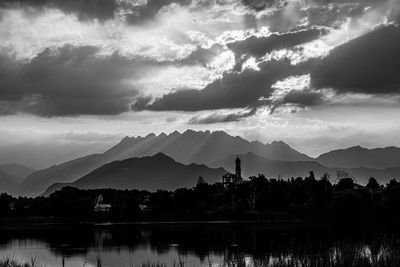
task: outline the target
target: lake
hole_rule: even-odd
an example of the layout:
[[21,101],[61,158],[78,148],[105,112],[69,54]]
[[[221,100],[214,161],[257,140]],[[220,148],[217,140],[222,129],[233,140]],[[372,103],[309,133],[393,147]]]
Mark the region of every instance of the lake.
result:
[[42,224],[20,227],[0,227],[0,259],[12,258],[18,261],[29,261],[34,258],[38,264],[45,266],[68,266],[72,267],[93,266],[160,266],[205,266],[309,266],[318,263],[320,267],[333,262],[339,266],[350,266],[349,262],[357,261],[366,264],[361,266],[375,266],[389,261],[399,264],[400,246],[399,235],[383,230],[359,229],[362,227],[336,229],[303,224],[278,222],[272,223],[247,223],[212,222],[208,223],[107,224]]

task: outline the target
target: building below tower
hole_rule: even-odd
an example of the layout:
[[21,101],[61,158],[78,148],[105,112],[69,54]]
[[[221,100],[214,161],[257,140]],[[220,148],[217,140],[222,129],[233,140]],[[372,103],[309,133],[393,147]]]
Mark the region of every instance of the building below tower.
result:
[[235,174],[230,173],[226,173],[222,178],[222,182],[224,186],[232,185],[236,185],[242,183],[243,181],[241,174],[241,161],[239,157],[237,157],[235,161]]

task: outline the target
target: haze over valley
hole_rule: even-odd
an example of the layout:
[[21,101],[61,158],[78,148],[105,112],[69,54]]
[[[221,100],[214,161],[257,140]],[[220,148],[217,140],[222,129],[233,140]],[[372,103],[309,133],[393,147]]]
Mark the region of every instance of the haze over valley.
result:
[[206,182],[213,183],[222,181],[222,175],[228,172],[234,172],[234,163],[236,156],[242,160],[242,173],[245,178],[262,174],[269,178],[282,179],[287,179],[307,176],[312,170],[318,178],[327,173],[331,178],[332,182],[337,181],[337,171],[345,172],[354,177],[356,182],[365,185],[370,177],[374,177],[381,183],[386,183],[393,178],[400,177],[400,149],[395,147],[372,149],[357,147],[326,152],[319,157],[313,158],[292,148],[284,142],[278,140],[266,145],[257,141],[250,142],[238,136],[234,137],[222,131],[213,132],[188,130],[182,133],[176,131],[170,134],[149,134],[143,137],[126,137],[114,146],[100,154],[91,154],[84,157],[74,159],[36,171],[17,164],[0,165],[0,180],[4,189],[9,193],[36,196],[44,193],[48,194],[64,186],[69,185],[80,188],[118,188],[154,190],[163,189],[173,190],[182,187],[190,187],[196,184],[198,177],[204,177]]

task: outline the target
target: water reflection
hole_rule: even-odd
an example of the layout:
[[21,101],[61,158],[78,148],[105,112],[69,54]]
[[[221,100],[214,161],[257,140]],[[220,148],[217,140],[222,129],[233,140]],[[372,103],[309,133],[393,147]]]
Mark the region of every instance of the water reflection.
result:
[[318,229],[314,226],[275,224],[241,224],[227,223],[225,224],[165,224],[137,225],[133,224],[97,225],[84,224],[78,225],[49,225],[40,227],[20,228],[0,230],[0,258],[9,257],[22,261],[29,261],[32,257],[45,266],[97,266],[99,260],[103,266],[140,266],[144,263],[164,263],[168,266],[178,266],[182,263],[186,266],[308,266],[312,265],[321,266],[339,262],[341,266],[351,266],[354,261],[363,262],[368,265],[376,265],[388,260],[400,263],[399,236],[391,231],[389,235],[384,231],[341,230],[335,231],[329,228]]

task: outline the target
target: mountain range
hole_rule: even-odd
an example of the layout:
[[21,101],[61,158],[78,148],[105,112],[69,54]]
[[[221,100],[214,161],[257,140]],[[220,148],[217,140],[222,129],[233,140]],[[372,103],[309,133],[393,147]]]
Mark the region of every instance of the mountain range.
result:
[[242,173],[244,177],[255,176],[259,174],[263,174],[267,177],[280,177],[284,178],[299,177],[303,177],[308,176],[310,171],[314,172],[315,177],[320,177],[326,173],[335,180],[337,177],[337,171],[343,171],[354,177],[357,183],[366,184],[370,177],[374,177],[381,183],[387,183],[389,180],[400,176],[400,167],[394,167],[382,169],[378,169],[362,167],[356,168],[331,168],[323,165],[316,161],[287,161],[273,160],[261,157],[250,152],[239,155],[233,155],[211,165],[215,167],[222,167],[231,172],[234,172],[234,161],[237,156],[241,159],[242,165]]
[[72,183],[56,183],[46,190],[45,195],[49,194],[62,187],[68,185],[83,189],[107,188],[124,189],[134,189],[154,191],[158,189],[169,190],[185,187],[191,187],[195,186],[199,177],[203,177],[205,182],[214,183],[220,180],[227,171],[222,168],[212,168],[202,165],[192,163],[188,165],[178,162],[162,153],[159,153],[153,156],[149,156],[138,158],[132,158],[119,161],[114,161],[98,168]]
[[144,137],[127,137],[123,139],[115,146],[101,154],[94,154],[73,160],[42,170],[33,173],[25,179],[21,185],[21,193],[25,195],[37,195],[42,193],[47,187],[56,182],[63,183],[70,183],[80,178],[99,167],[107,163],[117,160],[122,160],[134,157],[138,157],[151,156],[160,152],[165,154],[177,161],[186,164],[196,163],[199,164],[210,164],[233,154],[239,154],[245,152],[252,152],[258,155],[272,159],[292,161],[307,161],[313,159],[293,149],[283,142],[273,142],[270,144],[265,144],[256,141],[250,142],[240,137],[233,137],[224,132],[197,132],[189,130],[182,133],[174,132],[168,135],[163,133],[159,135],[151,134]]
[[291,161],[273,160],[262,157],[251,152],[246,152],[248,153],[236,155],[232,155],[210,165],[210,166],[215,167],[222,167],[231,172],[234,173],[235,169],[235,164],[234,164],[236,157],[240,157],[241,161],[242,176],[247,177],[252,176],[256,176],[259,174],[263,174],[267,177],[276,177],[281,176],[284,178],[296,177],[300,176],[303,177],[309,174],[310,171],[313,170],[316,176],[321,176],[329,169],[315,161]]
[[[308,175],[309,171],[313,170],[316,176],[326,172],[336,176],[336,170],[344,170],[364,182],[371,176],[378,178],[381,182],[400,176],[400,148],[391,147],[375,149],[356,147],[328,152],[316,158],[312,158],[292,148],[284,142],[279,141],[266,144],[256,141],[251,142],[239,137],[234,137],[222,131],[213,132],[188,130],[182,133],[176,131],[168,135],[164,133],[158,135],[152,134],[142,137],[126,137],[113,147],[101,154],[93,154],[56,165],[34,172],[24,179],[19,187],[19,193],[32,196],[41,194],[50,186],[56,183],[72,183],[90,174],[94,176],[93,172],[104,165],[109,163],[123,161],[128,159],[146,157],[162,153],[179,163],[186,165],[194,164],[202,164],[215,168],[222,167],[232,172],[234,158],[239,154],[242,159],[244,177],[263,173],[270,177],[280,177],[284,178]],[[152,166],[158,166],[155,162]],[[108,183],[98,183],[105,185]]]
[[356,146],[345,149],[335,150],[320,155],[316,160],[322,164],[329,167],[356,168],[368,167],[369,168],[383,169],[387,168],[398,167],[400,166],[400,148],[394,147],[390,147],[370,149],[364,148],[360,146]]
[[0,165],[0,193],[2,192],[6,192],[11,194],[15,194],[19,193],[20,187],[20,183],[29,175],[34,172],[34,170],[22,165],[18,164],[2,164],[4,165]]
[[0,189],[1,187],[0,194],[6,192],[10,194],[14,194],[18,192],[18,188],[19,186],[18,182],[15,181],[13,177],[0,170]]
[[263,173],[266,177],[272,178],[283,177],[281,178],[302,177],[308,176],[310,171],[313,171],[316,177],[320,177],[326,173],[335,180],[337,169],[346,172],[356,177],[356,182],[363,184],[367,183],[369,177],[374,176],[381,182],[385,183],[400,173],[400,167],[382,169],[360,168],[329,168],[315,161],[291,161],[273,160],[261,157],[251,152],[247,153],[238,155],[232,155],[218,162],[211,164],[214,168],[202,165],[192,163],[187,165],[178,162],[163,153],[159,153],[153,156],[147,156],[139,158],[132,158],[120,161],[114,161],[98,168],[79,179],[71,183],[56,183],[52,185],[45,191],[44,195],[48,195],[55,191],[67,185],[83,189],[107,188],[124,189],[134,189],[154,191],[158,189],[171,190],[183,187],[191,187],[195,185],[198,177],[202,176],[207,183],[214,183],[220,181],[223,174],[235,171],[235,163],[236,157],[240,157],[242,164],[242,173],[243,177],[256,176]]
[[17,182],[18,183],[22,182],[25,178],[35,171],[35,170],[32,169],[27,167],[20,164],[16,164],[12,163],[14,164],[6,164],[0,165],[0,170],[11,177],[12,177],[13,181]]

